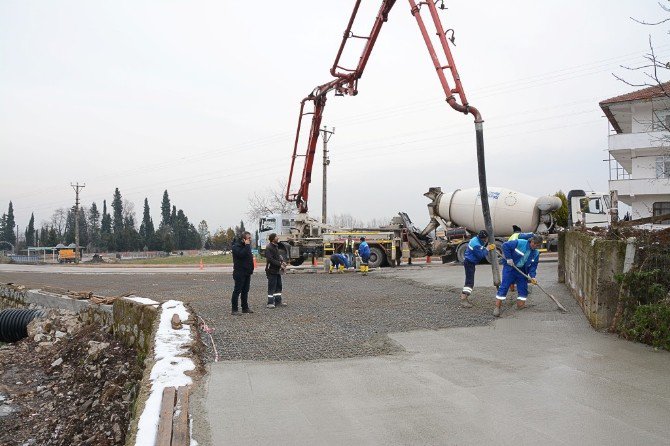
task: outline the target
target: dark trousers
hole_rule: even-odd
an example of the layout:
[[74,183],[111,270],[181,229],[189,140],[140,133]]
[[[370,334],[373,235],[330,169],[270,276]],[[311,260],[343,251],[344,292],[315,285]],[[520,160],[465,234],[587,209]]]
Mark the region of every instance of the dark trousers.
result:
[[464,268],[465,272],[465,282],[462,293],[467,295],[471,294],[474,286],[474,282],[476,267],[476,265],[466,259],[463,263]]
[[232,311],[238,311],[238,299],[241,295],[241,302],[242,310],[245,311],[249,309],[248,302],[248,294],[250,287],[250,282],[251,274],[245,274],[233,273],[234,284],[234,288],[231,299]]
[[272,303],[271,300],[275,303],[281,303],[282,282],[281,274],[275,274],[267,273],[268,283],[268,303]]

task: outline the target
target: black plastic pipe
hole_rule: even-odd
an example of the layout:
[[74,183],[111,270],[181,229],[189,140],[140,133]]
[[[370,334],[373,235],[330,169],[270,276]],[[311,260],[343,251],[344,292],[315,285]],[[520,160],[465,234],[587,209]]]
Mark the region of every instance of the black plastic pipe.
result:
[[33,319],[44,316],[45,312],[43,310],[31,309],[8,309],[0,312],[0,342],[15,342],[27,337],[27,326]]

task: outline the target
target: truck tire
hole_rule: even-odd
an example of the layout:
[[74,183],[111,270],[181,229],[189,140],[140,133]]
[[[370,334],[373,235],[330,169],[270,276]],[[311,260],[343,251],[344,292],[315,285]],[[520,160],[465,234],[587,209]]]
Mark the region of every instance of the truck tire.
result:
[[456,249],[456,257],[458,262],[462,264],[463,263],[465,259],[465,255],[468,245],[468,243],[461,243]]
[[305,260],[304,257],[302,257],[294,259],[289,262],[292,266],[300,266],[304,261]]
[[386,258],[384,251],[380,248],[376,246],[370,246],[370,257],[367,265],[371,268],[379,268],[384,262]]

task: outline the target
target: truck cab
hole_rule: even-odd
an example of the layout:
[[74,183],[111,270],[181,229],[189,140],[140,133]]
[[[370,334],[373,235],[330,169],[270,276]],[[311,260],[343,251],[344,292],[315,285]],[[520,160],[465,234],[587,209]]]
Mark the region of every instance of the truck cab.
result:
[[259,250],[264,251],[268,242],[268,238],[271,233],[277,233],[279,236],[291,234],[291,228],[295,227],[296,214],[268,214],[268,215],[261,217],[259,221],[258,242],[258,246]]
[[610,210],[611,204],[609,195],[601,192],[586,192],[582,190],[570,190],[567,197],[568,203],[568,211],[569,227],[580,224],[590,228],[597,227],[608,227],[611,221],[611,215]]

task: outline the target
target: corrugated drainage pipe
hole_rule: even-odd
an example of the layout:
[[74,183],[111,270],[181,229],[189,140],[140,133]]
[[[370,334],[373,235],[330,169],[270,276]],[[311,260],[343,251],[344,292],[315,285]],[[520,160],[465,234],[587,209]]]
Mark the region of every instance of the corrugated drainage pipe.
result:
[[27,326],[29,322],[36,318],[45,316],[46,313],[42,310],[32,309],[8,309],[0,312],[0,342],[15,342],[27,337]]

